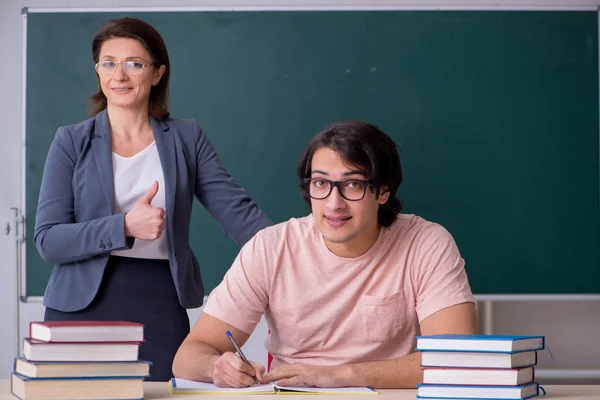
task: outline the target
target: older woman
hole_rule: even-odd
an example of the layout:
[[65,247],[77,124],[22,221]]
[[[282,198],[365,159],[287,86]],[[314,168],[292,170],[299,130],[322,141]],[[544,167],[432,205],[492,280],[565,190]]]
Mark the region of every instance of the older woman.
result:
[[194,120],[170,118],[167,104],[170,68],[166,46],[159,33],[149,24],[133,17],[108,22],[93,39],[92,50],[100,90],[91,98],[93,103],[92,117],[75,125],[60,127],[48,153],[41,186],[35,229],[35,243],[40,254],[46,261],[55,263],[44,297],[45,320],[126,320],[145,324],[145,341],[140,348],[140,359],[152,361],[150,380],[165,381],[171,377],[172,360],[179,346],[190,330],[186,309],[202,306],[204,290],[198,262],[190,247],[189,233],[194,195],[218,221],[226,233],[241,245],[271,222],[223,167],[207,137]]

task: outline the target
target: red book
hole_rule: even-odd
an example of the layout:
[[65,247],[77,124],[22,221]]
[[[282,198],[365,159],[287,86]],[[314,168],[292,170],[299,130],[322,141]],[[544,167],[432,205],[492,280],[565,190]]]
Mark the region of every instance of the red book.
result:
[[143,332],[144,325],[136,323],[124,321],[57,321],[37,322],[35,321],[30,323],[30,338],[45,342],[143,342]]
[[23,353],[25,358],[30,361],[63,362],[92,362],[125,361],[138,361],[139,343],[135,342],[118,343],[114,342],[99,342],[83,343],[79,342],[73,343],[59,342],[55,343],[47,342],[42,342],[27,338],[24,338]]
[[423,368],[423,383],[428,384],[467,385],[492,385],[496,386],[509,385],[523,385],[534,381],[534,367],[525,367],[527,368],[510,369],[488,368]]

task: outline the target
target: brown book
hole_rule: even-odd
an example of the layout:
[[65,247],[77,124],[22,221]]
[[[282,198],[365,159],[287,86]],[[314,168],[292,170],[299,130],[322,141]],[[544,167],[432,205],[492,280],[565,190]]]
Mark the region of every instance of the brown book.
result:
[[143,398],[143,378],[108,377],[98,378],[28,378],[13,372],[11,380],[11,393],[22,400],[72,400],[79,399],[83,400],[92,399],[104,400],[121,399],[130,400]]

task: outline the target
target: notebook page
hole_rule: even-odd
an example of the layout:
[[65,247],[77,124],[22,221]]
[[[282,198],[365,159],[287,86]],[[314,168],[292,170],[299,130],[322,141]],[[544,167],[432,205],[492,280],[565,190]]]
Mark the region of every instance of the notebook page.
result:
[[378,394],[375,390],[368,387],[345,387],[327,388],[304,386],[281,386],[277,385],[274,387],[278,390],[283,391],[303,392],[312,393],[335,394]]
[[256,385],[243,388],[229,388],[219,387],[211,383],[193,381],[180,378],[172,378],[171,382],[172,392],[177,393],[237,393],[241,394],[246,393],[274,393],[274,388],[272,384]]

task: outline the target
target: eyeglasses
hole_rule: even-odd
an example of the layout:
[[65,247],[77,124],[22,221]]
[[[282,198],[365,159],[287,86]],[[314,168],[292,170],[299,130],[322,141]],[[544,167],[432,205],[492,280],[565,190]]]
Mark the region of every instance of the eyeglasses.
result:
[[98,73],[106,75],[114,73],[116,71],[118,64],[122,64],[124,72],[130,75],[138,75],[142,74],[143,70],[147,67],[151,65],[156,65],[152,63],[145,64],[141,62],[137,61],[112,61],[107,60],[96,63],[95,68]]
[[367,187],[372,184],[372,180],[351,180],[333,181],[321,178],[305,178],[302,185],[306,189],[310,197],[317,200],[325,199],[330,195],[334,187],[337,187],[341,196],[345,199],[351,201],[358,201],[363,199],[366,193]]

